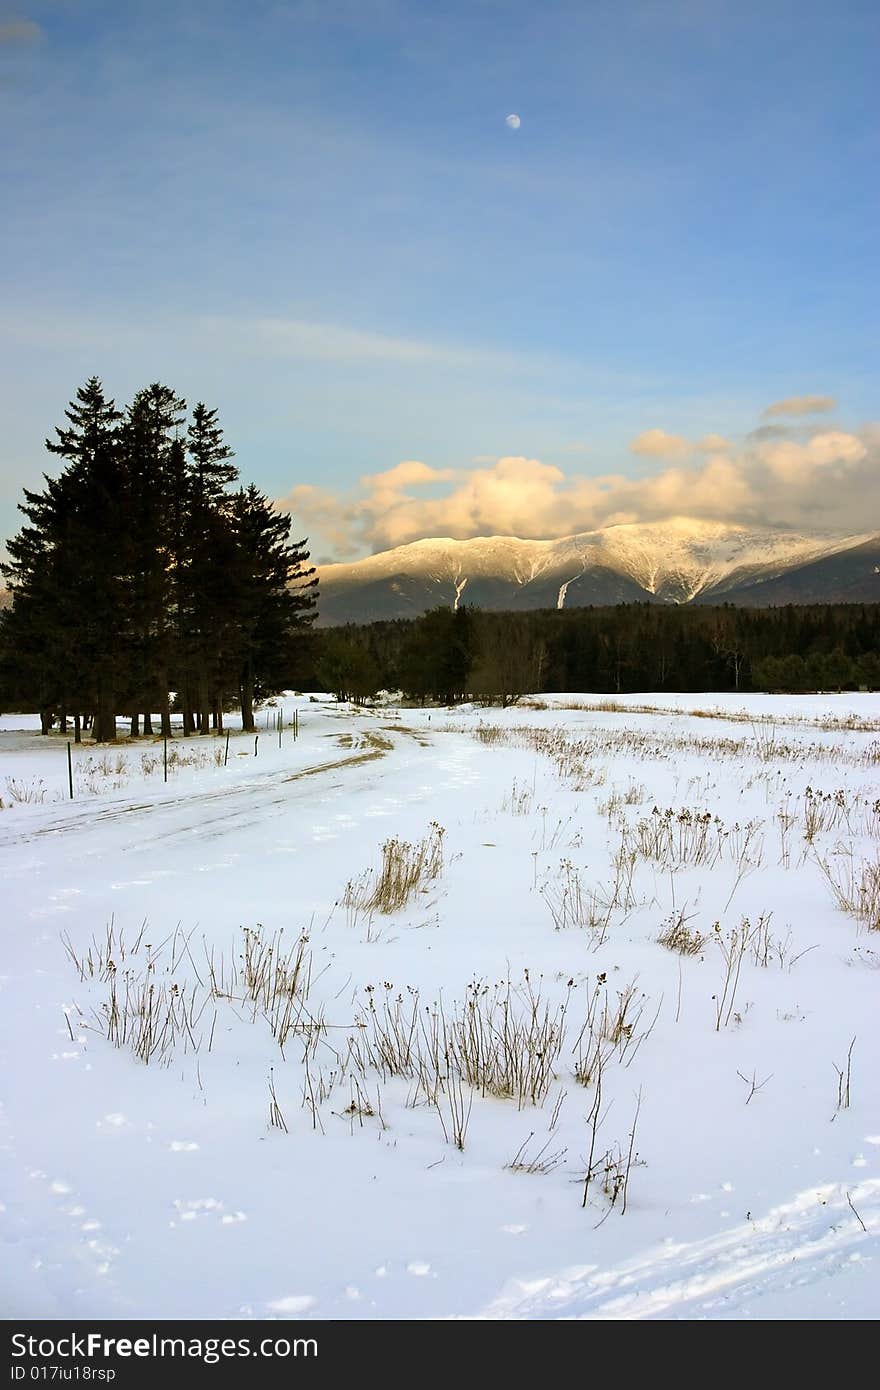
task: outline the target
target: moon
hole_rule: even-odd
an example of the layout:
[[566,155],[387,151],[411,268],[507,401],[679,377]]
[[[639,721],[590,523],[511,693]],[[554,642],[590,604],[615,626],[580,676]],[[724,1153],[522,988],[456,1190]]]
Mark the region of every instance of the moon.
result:
[[506,116],[505,121],[506,125],[512,130],[518,130],[521,125],[521,120],[519,115],[515,113],[512,113]]

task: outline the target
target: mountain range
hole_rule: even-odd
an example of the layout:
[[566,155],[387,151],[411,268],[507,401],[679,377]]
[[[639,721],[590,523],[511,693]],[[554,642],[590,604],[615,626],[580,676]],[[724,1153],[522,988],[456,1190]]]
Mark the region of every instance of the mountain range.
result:
[[466,604],[496,610],[559,608],[647,601],[672,604],[721,603],[760,607],[794,603],[880,601],[880,533],[795,532],[772,527],[748,526],[677,517],[664,522],[620,524],[555,540],[530,540],[509,536],[423,539],[349,563],[319,566],[320,622],[325,625],[415,616],[435,606]]

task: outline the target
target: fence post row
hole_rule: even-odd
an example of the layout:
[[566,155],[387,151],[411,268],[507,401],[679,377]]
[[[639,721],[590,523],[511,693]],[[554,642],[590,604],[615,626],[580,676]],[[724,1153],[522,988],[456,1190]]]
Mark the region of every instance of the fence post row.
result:
[[[72,760],[72,746],[70,741],[67,741],[67,758],[69,798],[74,799],[74,790]],[[282,747],[282,739],[284,718],[282,710],[271,715],[277,724],[279,747]],[[168,741],[166,736],[163,740],[163,771],[164,783],[168,782]],[[298,737],[299,729],[299,709],[294,709],[290,727],[295,741]],[[226,733],[223,763],[224,767],[228,766],[230,739],[230,732],[227,728]],[[254,757],[258,756],[259,734],[254,738]],[[267,728],[271,716],[267,714]]]

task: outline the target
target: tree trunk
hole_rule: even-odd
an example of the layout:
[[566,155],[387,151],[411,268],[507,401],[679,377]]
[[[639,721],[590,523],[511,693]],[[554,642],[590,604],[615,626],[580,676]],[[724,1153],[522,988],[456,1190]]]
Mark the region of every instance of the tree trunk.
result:
[[152,736],[154,732],[152,725],[151,712],[144,712],[143,717],[143,732],[145,736]]
[[253,675],[249,662],[243,673],[240,690],[240,697],[242,728],[243,732],[253,732],[255,728],[253,709]]
[[210,734],[211,722],[211,702],[206,680],[204,676],[200,682],[200,734],[203,736]]
[[60,732],[65,735],[68,731],[68,719],[66,709],[62,709],[60,716]]
[[189,737],[194,731],[194,723],[191,699],[189,677],[185,675],[184,679],[181,700],[183,720],[183,733],[184,737]]
[[95,742],[116,742],[116,717],[115,698],[106,679],[99,682],[96,707],[93,728],[93,735]]
[[163,684],[160,715],[161,721],[161,732],[164,738],[172,738],[170,701],[167,689]]
[[132,739],[138,737],[139,733],[139,716],[138,712],[134,712],[131,716],[130,736]]
[[82,731],[81,728],[81,716],[78,712],[74,714],[74,741],[77,745],[81,744]]
[[52,726],[54,717],[51,710],[40,710],[41,734],[44,736],[48,735]]

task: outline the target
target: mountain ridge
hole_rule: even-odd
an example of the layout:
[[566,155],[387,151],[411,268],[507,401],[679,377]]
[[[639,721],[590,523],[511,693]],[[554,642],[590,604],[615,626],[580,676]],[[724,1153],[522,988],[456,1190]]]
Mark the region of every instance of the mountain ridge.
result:
[[[799,586],[814,595],[799,601],[880,601],[880,533],[796,532],[775,527],[713,522],[678,516],[662,522],[620,524],[550,540],[503,536],[425,538],[351,562],[319,566],[320,622],[326,624],[415,615],[439,604],[458,607],[462,602],[493,609],[567,607],[641,601],[680,604],[717,601],[765,605],[774,601],[766,586],[783,583],[780,592],[797,592]],[[803,572],[825,565],[818,579]],[[848,600],[835,598],[840,588],[847,590]]]

